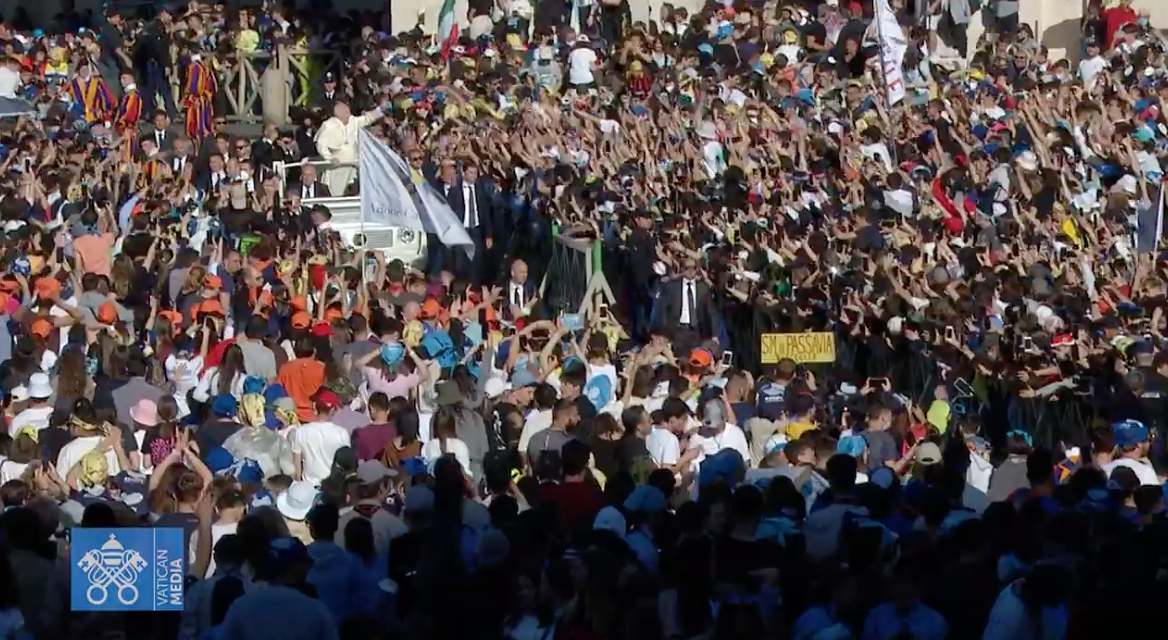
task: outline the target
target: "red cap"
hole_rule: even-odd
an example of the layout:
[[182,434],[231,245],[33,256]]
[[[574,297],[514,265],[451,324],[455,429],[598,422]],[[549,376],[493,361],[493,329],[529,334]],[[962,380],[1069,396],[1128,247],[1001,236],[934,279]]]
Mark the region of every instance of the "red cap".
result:
[[340,397],[332,391],[326,388],[322,388],[315,395],[313,399],[315,404],[319,407],[326,410],[333,410],[340,406],[341,402]]
[[310,330],[311,335],[319,337],[330,337],[334,333],[330,325],[326,322],[317,322]]

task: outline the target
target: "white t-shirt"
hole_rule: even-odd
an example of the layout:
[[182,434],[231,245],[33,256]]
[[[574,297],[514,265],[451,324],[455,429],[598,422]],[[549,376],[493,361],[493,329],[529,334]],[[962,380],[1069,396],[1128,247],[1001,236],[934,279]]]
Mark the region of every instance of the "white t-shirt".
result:
[[670,430],[666,428],[661,428],[654,426],[651,431],[646,441],[647,448],[654,463],[660,467],[667,467],[677,464],[680,458],[680,442],[676,435]]
[[[59,453],[56,463],[56,467],[63,478],[67,477],[70,470],[87,454],[96,448],[104,436],[86,436],[76,438],[64,446]],[[107,462],[108,474],[111,478],[121,471],[117,455],[114,449],[105,452]]]
[[28,463],[18,463],[11,460],[3,460],[0,464],[0,485],[4,484],[11,480],[19,480],[27,469]]
[[595,80],[593,72],[593,66],[598,59],[596,53],[591,49],[587,47],[576,47],[569,55],[569,83],[573,85],[581,85],[593,83]]
[[550,427],[552,422],[552,410],[536,410],[528,414],[525,420],[518,445],[519,452],[526,452],[531,438],[538,433]]
[[614,394],[620,388],[619,377],[616,367],[612,363],[603,365],[587,364],[589,382],[593,378],[599,376],[604,376],[608,378]]
[[30,426],[40,431],[49,427],[49,420],[53,410],[52,406],[40,408],[29,408],[16,415],[13,419],[8,431],[9,435],[15,438],[18,432],[26,426]]
[[432,468],[433,464],[443,455],[450,454],[454,456],[461,466],[465,475],[471,476],[468,447],[463,441],[457,438],[445,438],[445,454],[442,451],[442,443],[436,438],[428,441],[421,449],[421,456],[425,461],[428,468]]
[[335,454],[340,448],[351,446],[350,432],[340,426],[330,422],[313,422],[294,428],[289,439],[292,453],[302,455],[302,471],[304,479],[318,485],[330,475]]
[[1116,468],[1121,466],[1129,468],[1133,470],[1140,481],[1142,485],[1155,485],[1159,486],[1161,484],[1156,473],[1151,466],[1141,462],[1127,458],[1121,458],[1104,464],[1102,468],[1108,477],[1109,477]]
[[1106,59],[1101,56],[1082,59],[1079,64],[1079,75],[1084,84],[1089,84],[1096,75],[1107,69],[1109,65]]
[[203,368],[204,361],[202,357],[196,356],[189,359],[181,359],[172,354],[165,360],[166,377],[175,384],[174,397],[178,406],[178,417],[181,419],[190,413],[188,401],[188,394],[198,386],[199,380],[199,375]]
[[690,437],[690,448],[700,447],[705,456],[712,456],[724,449],[733,449],[739,452],[745,462],[749,463],[750,459],[749,449],[744,432],[737,425],[727,424],[721,433],[712,437],[707,437],[700,434],[695,434]]
[[[221,523],[217,522],[212,525],[212,551],[224,535],[233,534],[237,533],[238,523],[234,522],[228,523]],[[198,531],[195,531],[190,538],[188,556],[194,559],[197,549],[198,535]],[[216,568],[216,564],[214,558],[214,553],[211,558],[204,577],[209,577],[213,575]]]

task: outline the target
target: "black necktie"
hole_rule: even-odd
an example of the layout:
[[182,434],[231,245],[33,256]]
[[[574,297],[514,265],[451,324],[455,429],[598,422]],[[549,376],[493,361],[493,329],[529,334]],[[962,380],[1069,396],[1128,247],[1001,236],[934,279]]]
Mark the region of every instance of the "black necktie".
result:
[[313,197],[312,193],[313,191],[313,185],[309,184],[305,186],[304,193],[302,197],[306,199],[309,199]]
[[470,229],[476,229],[479,225],[477,206],[474,189],[474,185],[468,185],[469,200],[468,205],[469,214],[468,219]]
[[156,141],[158,146],[161,147],[163,141],[165,136],[163,131],[159,130],[160,131],[156,131]]
[[523,297],[523,290],[522,286],[517,284],[513,284],[513,299],[515,306],[522,307],[524,302]]

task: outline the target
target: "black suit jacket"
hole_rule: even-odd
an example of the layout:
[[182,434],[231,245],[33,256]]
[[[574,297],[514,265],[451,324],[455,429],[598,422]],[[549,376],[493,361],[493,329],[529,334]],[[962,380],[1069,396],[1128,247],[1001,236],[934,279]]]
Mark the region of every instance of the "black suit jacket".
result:
[[[511,312],[511,306],[513,303],[510,275],[503,278],[500,284],[501,291],[502,313],[503,319],[509,322],[516,321]],[[524,303],[530,307],[538,294],[537,284],[529,277],[522,286]],[[531,316],[539,317],[534,307],[532,308]]]
[[[698,280],[695,287],[695,308],[690,310],[690,328],[696,330],[703,339],[720,336],[721,331],[721,319],[713,307],[713,300],[708,286],[705,282]],[[659,323],[675,331],[681,328],[681,314],[683,299],[683,278],[676,278],[666,284],[662,292]]]
[[[313,198],[327,198],[332,196],[331,192],[325,183],[319,181],[313,184],[314,191]],[[300,183],[290,183],[286,189],[286,194],[296,194],[303,198],[309,197],[304,192],[304,186]]]
[[[162,130],[164,136],[159,147],[159,152],[168,152],[173,150],[173,142],[176,134],[169,130]],[[157,142],[157,131],[153,125],[146,127],[144,132],[140,135],[140,140],[149,140]]]
[[[196,188],[202,190],[205,194],[209,195],[212,190],[212,173],[209,168],[204,168],[200,171],[195,172],[192,182]],[[220,184],[224,181],[230,181],[224,169]]]
[[[494,238],[494,219],[492,205],[493,199],[491,195],[489,182],[480,180],[474,184],[474,195],[477,206],[479,224],[478,229],[483,238]],[[453,211],[461,222],[466,219],[468,205],[465,199],[464,183],[460,180],[450,188],[447,194],[443,189],[444,185],[439,185],[439,191],[444,194]]]

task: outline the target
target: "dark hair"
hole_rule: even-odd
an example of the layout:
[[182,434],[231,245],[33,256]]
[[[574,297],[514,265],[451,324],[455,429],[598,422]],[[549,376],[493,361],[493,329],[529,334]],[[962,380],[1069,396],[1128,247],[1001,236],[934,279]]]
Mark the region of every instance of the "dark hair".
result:
[[357,517],[349,521],[344,530],[344,546],[347,551],[354,554],[366,563],[372,563],[376,557],[373,528],[371,522],[365,518]]
[[237,375],[246,375],[245,361],[242,349],[239,345],[233,343],[227,347],[217,372],[218,378],[216,386],[216,394],[231,394],[233,381]]
[[558,396],[554,387],[547,383],[540,383],[535,389],[533,393],[533,399],[537,409],[542,410],[547,410],[554,407]]
[[588,444],[580,440],[574,438],[563,444],[561,448],[561,471],[564,476],[576,476],[582,474],[588,467],[588,463],[591,455],[591,451]]
[[394,414],[393,421],[397,434],[401,437],[403,445],[409,445],[418,440],[420,427],[419,414],[415,411],[411,409]]
[[218,625],[222,623],[226,616],[231,605],[246,593],[241,578],[228,575],[218,579],[213,588],[211,596],[211,625]]
[[374,410],[384,412],[389,412],[391,407],[389,397],[383,392],[378,391],[371,394],[367,402],[368,408],[372,411]]

